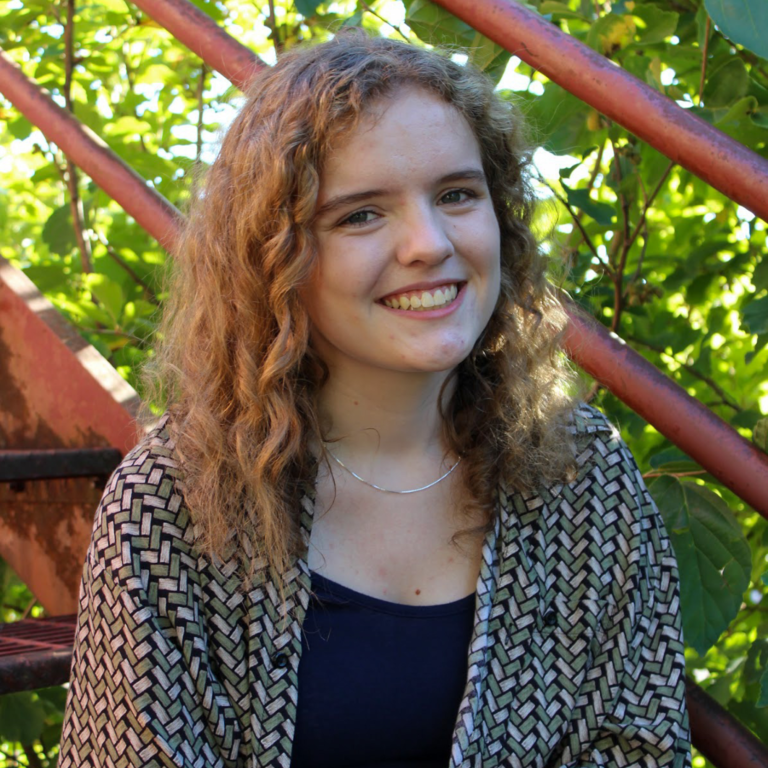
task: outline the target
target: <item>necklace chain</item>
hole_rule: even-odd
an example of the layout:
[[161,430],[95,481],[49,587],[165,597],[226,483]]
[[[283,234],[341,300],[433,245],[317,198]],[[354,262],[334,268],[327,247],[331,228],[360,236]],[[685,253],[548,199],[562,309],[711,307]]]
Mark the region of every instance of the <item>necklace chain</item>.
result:
[[339,458],[326,448],[326,452],[330,455],[332,459],[357,480],[374,489],[385,493],[398,494],[410,494],[426,490],[436,485],[448,477],[457,467],[461,461],[461,456],[448,471],[436,480],[422,487],[406,490],[395,490],[384,488],[366,480],[360,476],[344,464]]

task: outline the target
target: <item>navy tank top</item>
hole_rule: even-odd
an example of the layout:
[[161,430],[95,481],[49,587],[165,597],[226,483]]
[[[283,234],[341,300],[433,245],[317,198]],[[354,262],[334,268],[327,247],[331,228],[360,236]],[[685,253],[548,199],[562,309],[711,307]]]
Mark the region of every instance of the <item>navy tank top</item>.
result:
[[452,735],[466,684],[468,649],[472,634],[475,602],[475,594],[450,603],[427,606],[402,605],[368,596],[312,573],[313,596],[304,621],[301,659],[298,672],[298,702],[291,768],[445,768],[449,764]]

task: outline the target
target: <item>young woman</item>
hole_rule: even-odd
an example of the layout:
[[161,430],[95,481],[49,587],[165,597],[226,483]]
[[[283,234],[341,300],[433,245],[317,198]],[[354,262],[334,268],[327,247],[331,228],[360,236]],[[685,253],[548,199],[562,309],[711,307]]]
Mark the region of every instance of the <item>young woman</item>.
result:
[[689,758],[676,568],[667,537],[631,455],[599,412],[574,402],[557,342],[565,315],[544,279],[545,264],[529,228],[532,206],[520,117],[482,75],[433,52],[353,33],[285,57],[257,81],[191,209],[164,323],[156,367],[168,413],[113,475],[99,508],[84,573],[80,619],[59,766],[259,766],[300,768],[686,765]]

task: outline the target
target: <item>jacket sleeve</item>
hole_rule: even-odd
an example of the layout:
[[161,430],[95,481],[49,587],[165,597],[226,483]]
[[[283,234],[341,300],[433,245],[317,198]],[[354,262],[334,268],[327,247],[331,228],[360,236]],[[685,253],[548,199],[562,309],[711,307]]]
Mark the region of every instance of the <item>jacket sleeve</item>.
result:
[[[201,605],[202,589],[197,559],[191,544],[191,526],[170,474],[171,463],[162,450],[144,445],[129,454],[110,480],[99,506],[83,572],[70,687],[63,726],[59,764],[60,768],[136,766],[151,768],[162,766],[220,768],[237,765],[242,729],[226,686],[219,679],[220,666],[210,648],[210,626]],[[237,655],[235,643],[228,650]]]
[[627,767],[690,766],[690,739],[685,697],[685,668],[680,611],[677,564],[662,521],[632,455],[613,429],[595,437],[597,448],[604,456],[618,456],[620,470],[610,477],[612,492],[620,495],[616,528],[619,532],[613,540],[609,602],[611,607],[592,643],[592,666],[581,694],[580,716],[570,724],[560,764],[568,768],[590,768],[594,766]]

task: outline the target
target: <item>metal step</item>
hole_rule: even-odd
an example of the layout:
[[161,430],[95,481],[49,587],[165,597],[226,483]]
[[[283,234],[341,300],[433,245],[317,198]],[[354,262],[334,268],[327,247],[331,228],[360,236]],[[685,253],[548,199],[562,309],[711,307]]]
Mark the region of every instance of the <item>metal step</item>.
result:
[[69,680],[76,622],[76,614],[66,616],[23,620],[12,623],[0,624],[0,694],[12,693],[63,684]]

